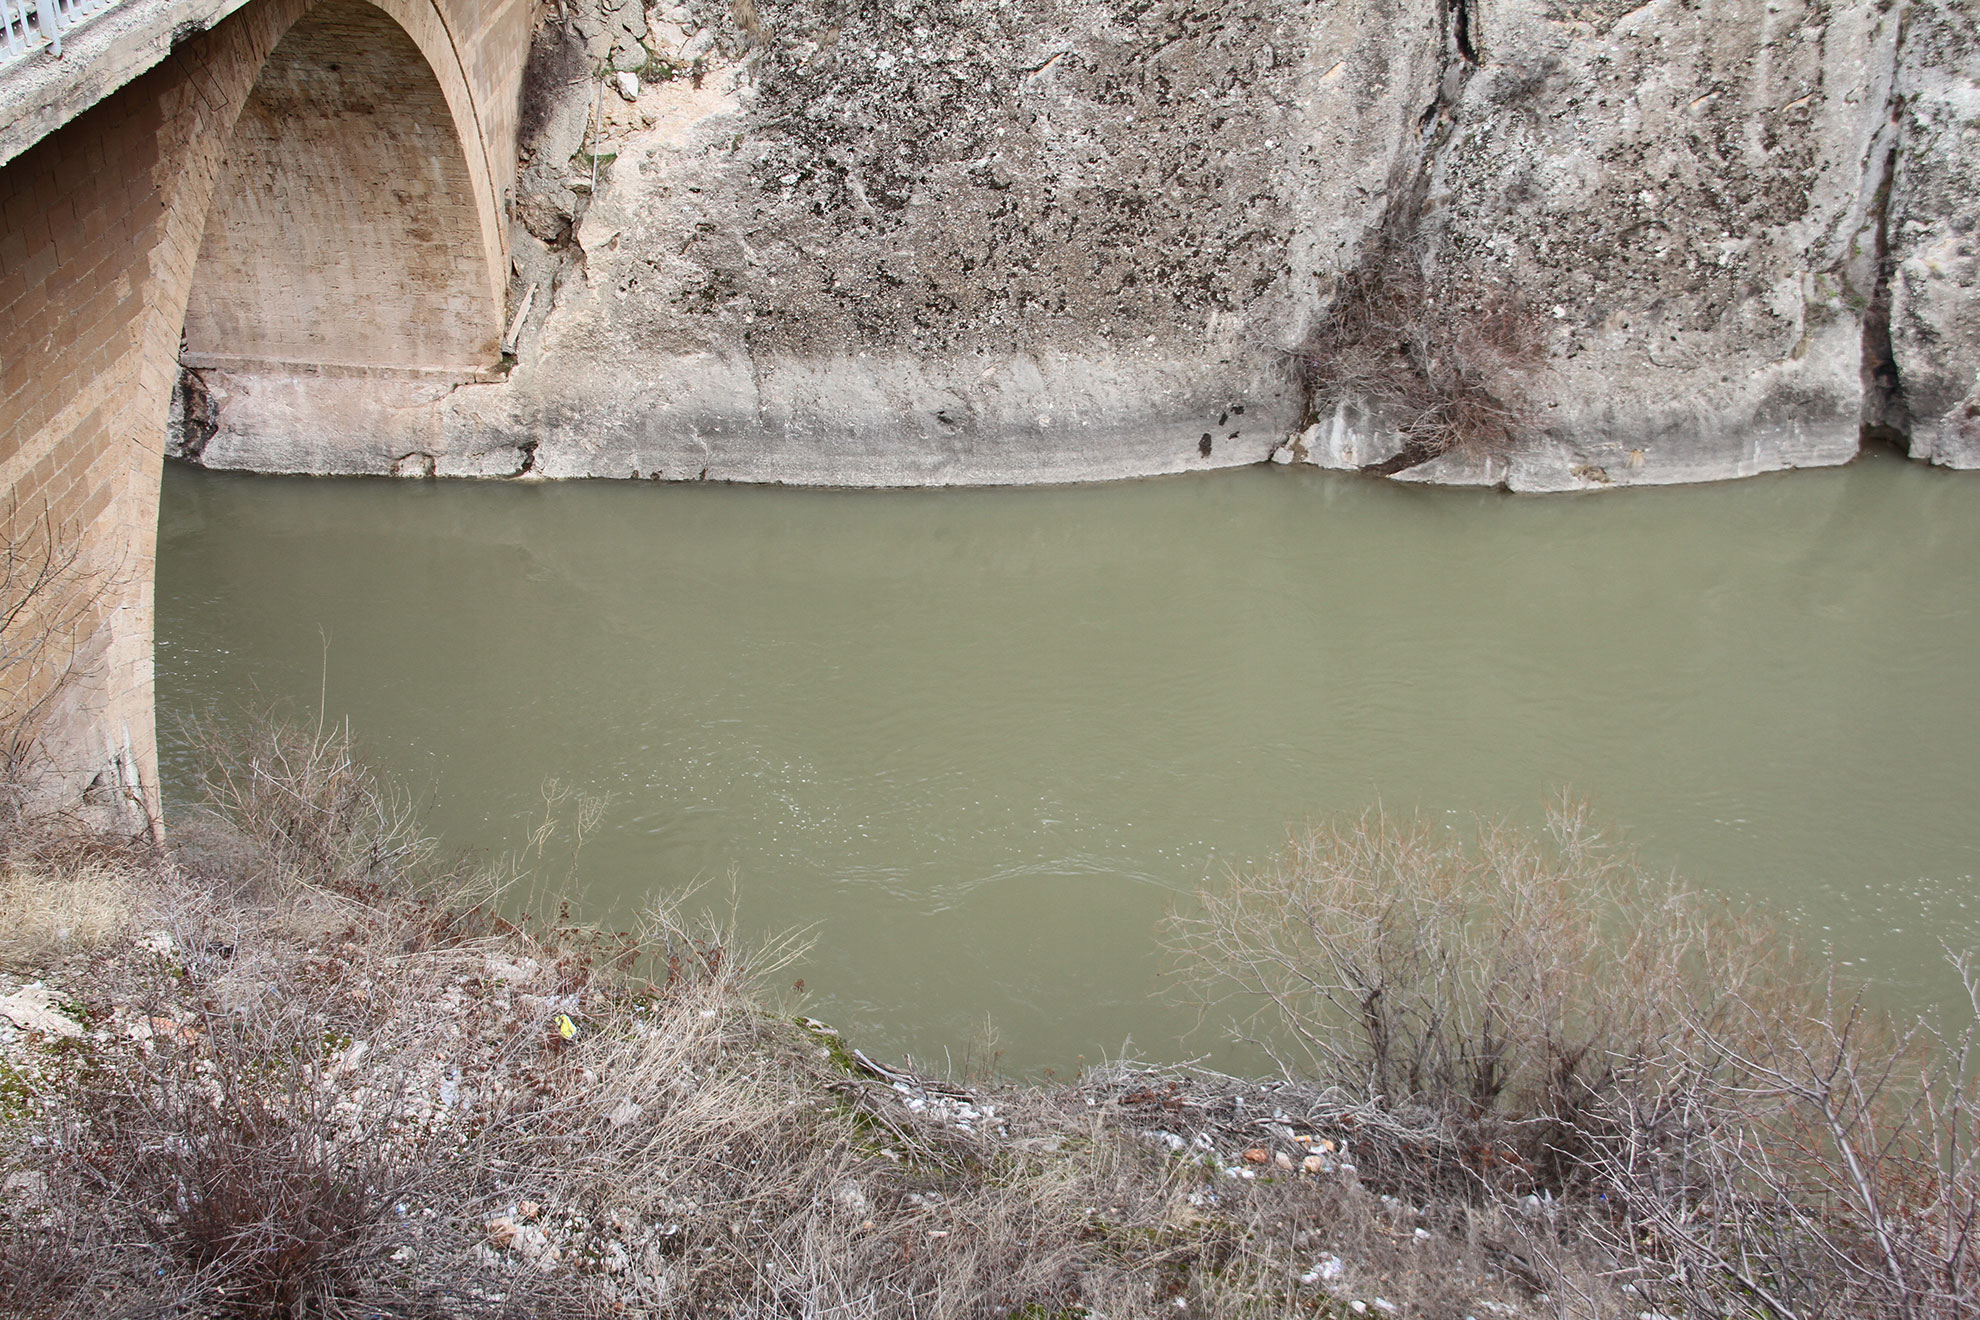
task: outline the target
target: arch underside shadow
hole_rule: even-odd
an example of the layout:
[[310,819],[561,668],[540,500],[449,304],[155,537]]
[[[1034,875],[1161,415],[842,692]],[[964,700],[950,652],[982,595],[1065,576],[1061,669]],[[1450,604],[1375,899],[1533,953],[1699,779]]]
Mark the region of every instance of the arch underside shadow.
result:
[[270,51],[237,118],[207,212],[183,319],[184,364],[251,372],[332,370],[468,372],[494,364],[499,354],[503,258],[485,161],[468,99],[462,82],[444,27],[423,5],[408,15],[441,57],[438,69],[398,17],[362,0],[323,0],[306,11]]

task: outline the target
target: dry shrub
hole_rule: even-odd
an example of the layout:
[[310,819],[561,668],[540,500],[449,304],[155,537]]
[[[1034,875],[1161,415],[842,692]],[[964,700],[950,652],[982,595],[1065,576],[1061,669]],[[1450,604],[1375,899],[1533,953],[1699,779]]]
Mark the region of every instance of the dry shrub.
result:
[[365,1294],[367,1267],[391,1245],[394,1205],[433,1164],[385,1131],[392,1096],[370,1097],[368,1106],[356,1106],[321,1058],[293,1057],[298,1041],[272,1057],[249,1044],[225,1017],[176,1028],[151,1055],[128,1059],[96,1088],[74,1138],[79,1157],[71,1167],[178,1268],[181,1304],[215,1316],[334,1315]]
[[[74,1296],[158,1305],[198,1315],[585,1314],[584,1291],[570,1280],[492,1275],[472,1258],[459,1226],[461,1203],[479,1195],[482,1132],[501,1128],[499,1105],[468,1112],[444,1099],[445,1058],[473,1064],[444,996],[486,968],[496,929],[485,885],[460,864],[443,864],[404,800],[358,759],[342,729],[299,727],[262,715],[235,744],[214,742],[208,809],[175,836],[173,852],[97,844],[65,827],[17,832],[32,843],[0,850],[0,888],[13,897],[0,946],[58,971],[88,1028],[79,1039],[23,1040],[0,1063],[0,1121],[13,1152],[0,1169],[33,1196],[0,1195],[0,1276],[65,1278],[71,1286],[16,1290],[0,1314],[66,1316]],[[543,1031],[530,1019],[477,1042],[484,1063]],[[391,1252],[416,1247],[413,1266]]]
[[1768,1314],[1805,1320],[1875,1314],[1911,1320],[1954,1320],[1980,1311],[1980,1268],[1973,1236],[1980,1223],[1980,1081],[1972,1067],[1980,988],[1963,963],[1968,1001],[1964,1028],[1954,1032],[1924,1018],[1901,1030],[1867,1010],[1861,994],[1832,985],[1801,1003],[1741,1006],[1745,1019],[1673,1044],[1662,1087],[1635,1089],[1593,1162],[1613,1203],[1627,1216],[1608,1225],[1618,1254],[1667,1284],[1669,1294],[1697,1307],[1730,1294]]
[[1524,378],[1545,363],[1546,325],[1527,300],[1511,286],[1482,274],[1428,276],[1423,257],[1409,244],[1377,240],[1355,266],[1337,275],[1333,299],[1309,331],[1297,355],[1310,415],[1326,415],[1343,406],[1363,411],[1402,440],[1400,453],[1374,468],[1387,475],[1454,451],[1501,456],[1534,436],[1536,420],[1523,394]]
[[1179,944],[1212,984],[1259,1000],[1256,1037],[1287,1069],[1389,1110],[1405,1125],[1417,1113],[1417,1145],[1436,1132],[1457,1163],[1439,1194],[1462,1195],[1470,1184],[1564,1191],[1582,1171],[1588,1142],[1613,1096],[1697,1022],[1721,1024],[1743,997],[1772,993],[1785,975],[1766,931],[1647,873],[1603,843],[1580,808],[1555,809],[1545,836],[1484,824],[1470,840],[1421,820],[1396,821],[1378,810],[1297,836],[1276,864],[1204,892],[1200,913],[1177,921]]
[[414,870],[432,855],[433,843],[420,832],[411,802],[402,790],[384,782],[358,756],[347,725],[318,722],[311,728],[268,712],[256,712],[237,729],[195,723],[188,729],[204,767],[201,784],[208,808],[225,819],[244,841],[263,850],[265,868],[332,892],[365,893]]
[[[596,1308],[580,1280],[498,1268],[473,1257],[487,1164],[504,1140],[526,1139],[505,1120],[520,1101],[507,1095],[470,1110],[441,1100],[451,1074],[440,1060],[475,1066],[439,1001],[444,989],[483,958],[457,947],[403,954],[413,914],[345,927],[320,955],[293,936],[292,908],[209,910],[176,871],[152,874],[171,942],[155,931],[97,969],[83,1006],[92,1030],[83,1038],[28,1047],[4,1071],[24,1102],[3,1120],[13,1149],[1,1162],[9,1191],[0,1197],[0,1276],[66,1278],[67,1288],[21,1291],[0,1301],[0,1315],[63,1316],[77,1297],[116,1302],[130,1313],[247,1316],[591,1314]],[[482,1046],[480,1063],[542,1033],[534,1020]],[[37,1197],[13,1195],[24,1184],[43,1189]]]
[[[41,1119],[16,1155],[47,1195],[0,1212],[0,1269],[30,1274],[51,1270],[70,1281],[71,1297],[29,1292],[0,1303],[0,1315],[61,1316],[76,1295],[177,1314],[223,1317],[342,1317],[396,1315],[590,1314],[594,1309],[576,1281],[485,1268],[471,1256],[459,1213],[475,1194],[488,1153],[479,1138],[484,1125],[500,1126],[500,1112],[470,1114],[433,1103],[433,1054],[447,1040],[446,1023],[406,996],[435,989],[433,974],[388,980],[370,1012],[350,982],[298,976],[278,994],[222,1011],[215,1002],[211,962],[249,955],[238,944],[175,964],[153,958],[122,969],[126,1004],[91,1008],[107,1030],[69,1046],[62,1062],[42,1063],[31,1085]],[[235,922],[229,934],[244,943],[280,928]],[[372,979],[388,968],[373,950]]]
[[22,1233],[18,1231],[0,1234],[0,1315],[27,1317],[43,1320],[94,1320],[102,1315],[103,1294],[92,1288],[91,1272],[81,1266],[86,1252],[70,1232]]
[[385,779],[364,759],[346,723],[297,721],[276,708],[248,711],[236,725],[207,720],[190,722],[185,732],[202,767],[200,782],[205,817],[224,824],[225,841],[249,854],[223,862],[223,867],[293,891],[298,887],[361,900],[414,895],[462,912],[476,910],[497,898],[501,883],[464,859],[443,859],[437,841],[424,832],[412,794]]
[[[1205,890],[1198,914],[1176,919],[1176,940],[1208,987],[1257,1001],[1256,1033],[1292,1076],[1322,1088],[1303,1111],[1351,1139],[1362,1178],[1427,1203],[1544,1207],[1576,1240],[1600,1245],[1639,1292],[1703,1314],[1756,1313],[1793,1320],[1873,1314],[1928,1320],[1975,1314],[1980,1288],[1971,1235],[1980,1221],[1980,1092],[1972,1062],[1973,1028],[1953,1033],[1923,1021],[1900,1031],[1757,918],[1735,915],[1672,881],[1652,876],[1596,835],[1580,808],[1554,810],[1545,836],[1484,824],[1471,839],[1376,812],[1308,831],[1273,865]],[[1562,1289],[1545,1262],[1527,1264],[1539,1288]],[[1969,978],[1973,1022],[1980,1023],[1980,984]]]
[[[1419,1127],[1409,1141],[1399,1141],[1394,1112],[1350,1097],[1341,1089],[1290,1079],[1243,1079],[1190,1068],[1132,1066],[1097,1070],[1078,1089],[1105,1104],[1110,1127],[1146,1131],[1180,1148],[1180,1169],[1200,1176],[1184,1185],[1184,1217],[1202,1233],[1195,1244],[1184,1238],[1191,1268],[1183,1287],[1208,1315],[1255,1315],[1268,1300],[1295,1314],[1347,1315],[1349,1299],[1383,1297],[1412,1317],[1528,1313],[1517,1304],[1547,1292],[1567,1302],[1551,1312],[1594,1320],[1638,1311],[1616,1290],[1611,1256],[1565,1229],[1552,1204],[1516,1207],[1426,1194],[1426,1183],[1390,1177],[1399,1152],[1416,1164],[1443,1139],[1436,1131]],[[1318,1176],[1281,1169],[1274,1156],[1287,1154],[1294,1170],[1323,1137],[1328,1155]]]

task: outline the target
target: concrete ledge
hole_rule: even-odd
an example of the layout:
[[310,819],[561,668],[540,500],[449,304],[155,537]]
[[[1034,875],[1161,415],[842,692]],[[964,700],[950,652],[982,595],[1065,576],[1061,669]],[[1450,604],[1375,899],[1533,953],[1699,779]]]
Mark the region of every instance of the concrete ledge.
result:
[[1237,370],[1212,361],[1097,351],[937,361],[907,357],[658,356],[638,364],[612,359],[529,379],[526,367],[502,385],[458,384],[438,375],[387,377],[263,368],[210,370],[204,374],[203,434],[175,436],[174,449],[209,467],[285,473],[707,480],[836,486],[1000,485],[1111,480],[1265,462],[1299,419],[1299,398],[1274,360]]
[[37,142],[162,61],[175,44],[220,22],[245,4],[247,0],[127,0],[63,34],[64,52],[58,57],[46,48],[0,67],[0,166],[14,159]]
[[498,383],[506,379],[507,373],[499,368],[463,365],[416,366],[412,365],[353,362],[308,362],[250,356],[186,352],[180,356],[181,365],[191,369],[287,376],[353,378],[380,380],[403,380],[452,384],[475,383],[479,384]]

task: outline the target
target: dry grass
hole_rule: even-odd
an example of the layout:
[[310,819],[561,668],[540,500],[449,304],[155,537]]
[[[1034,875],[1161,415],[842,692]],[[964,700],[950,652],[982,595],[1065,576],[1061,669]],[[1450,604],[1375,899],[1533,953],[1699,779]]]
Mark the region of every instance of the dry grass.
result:
[[126,866],[89,860],[72,867],[22,859],[17,865],[0,866],[0,911],[7,913],[7,920],[0,924],[0,965],[33,966],[66,949],[88,949],[132,931],[142,901]]

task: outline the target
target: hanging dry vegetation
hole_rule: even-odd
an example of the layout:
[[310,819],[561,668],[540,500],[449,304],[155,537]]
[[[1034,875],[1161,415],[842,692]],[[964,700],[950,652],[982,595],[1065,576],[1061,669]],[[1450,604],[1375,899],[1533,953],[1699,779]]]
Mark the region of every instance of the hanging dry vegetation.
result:
[[1526,395],[1527,382],[1546,361],[1546,325],[1529,302],[1512,287],[1489,278],[1426,274],[1424,258],[1409,243],[1374,241],[1357,264],[1338,275],[1332,300],[1308,332],[1296,358],[1311,417],[1318,419],[1343,407],[1364,414],[1373,425],[1393,432],[1400,442],[1398,453],[1371,468],[1386,476],[1452,452],[1501,457],[1535,437],[1538,422]]

